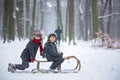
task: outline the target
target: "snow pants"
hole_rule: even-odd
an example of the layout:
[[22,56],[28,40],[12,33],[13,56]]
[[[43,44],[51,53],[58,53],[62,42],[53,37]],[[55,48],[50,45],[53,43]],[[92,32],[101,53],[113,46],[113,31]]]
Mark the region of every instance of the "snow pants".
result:
[[22,61],[22,64],[15,64],[16,68],[16,69],[20,70],[24,70],[29,67],[29,62],[27,61]]
[[61,63],[65,60],[61,57],[58,58],[51,61],[53,61],[53,62],[51,66],[50,65],[50,69],[54,70],[55,69],[61,65]]

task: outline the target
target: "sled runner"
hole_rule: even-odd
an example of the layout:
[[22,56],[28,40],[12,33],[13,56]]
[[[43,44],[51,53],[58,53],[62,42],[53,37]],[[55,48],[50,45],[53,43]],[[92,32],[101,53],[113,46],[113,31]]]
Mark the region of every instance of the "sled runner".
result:
[[[65,60],[75,59],[77,64],[76,64],[75,68],[71,69],[67,69],[61,70],[61,69],[57,72],[52,72],[54,73],[78,73],[76,72],[80,71],[81,65],[80,61],[77,57],[73,56],[66,56],[68,57],[64,57],[64,61]],[[32,73],[42,72],[40,73],[47,73],[51,72],[50,70],[40,69],[40,63],[43,63],[50,62],[52,61],[40,60],[35,60],[37,63],[36,69],[34,69],[33,68]]]

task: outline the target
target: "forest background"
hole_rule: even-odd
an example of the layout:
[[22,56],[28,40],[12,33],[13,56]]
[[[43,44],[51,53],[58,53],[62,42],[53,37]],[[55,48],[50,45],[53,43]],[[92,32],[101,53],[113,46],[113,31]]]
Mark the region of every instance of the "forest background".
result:
[[8,42],[14,41],[17,37],[19,40],[26,39],[30,39],[32,36],[34,30],[39,29],[43,29],[46,37],[49,33],[55,32],[54,31],[59,25],[63,32],[62,36],[62,40],[65,41],[66,41],[68,37],[69,41],[69,44],[72,40],[73,44],[77,38],[77,40],[82,40],[86,41],[91,40],[95,38],[95,33],[98,29],[98,28],[102,29],[103,32],[109,34],[111,38],[115,39],[119,39],[120,37],[120,0],[0,0],[0,39],[3,43]]

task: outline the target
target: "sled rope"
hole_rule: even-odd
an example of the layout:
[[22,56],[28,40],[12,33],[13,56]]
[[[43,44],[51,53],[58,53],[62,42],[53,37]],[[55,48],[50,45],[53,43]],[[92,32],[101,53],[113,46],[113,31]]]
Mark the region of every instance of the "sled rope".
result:
[[[80,71],[81,67],[81,65],[80,61],[77,57],[73,56],[66,56],[68,57],[64,57],[64,61],[65,60],[75,59],[77,62],[76,66],[74,66],[76,67],[68,71]],[[48,62],[52,62],[53,61],[41,60],[34,60],[37,62],[37,66],[36,67],[38,68],[36,68],[39,72],[40,70],[40,63],[46,62],[44,63]]]

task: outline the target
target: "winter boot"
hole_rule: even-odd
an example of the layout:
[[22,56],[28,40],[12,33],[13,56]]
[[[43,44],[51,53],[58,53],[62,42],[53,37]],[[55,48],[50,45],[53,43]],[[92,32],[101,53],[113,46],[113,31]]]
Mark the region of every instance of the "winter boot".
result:
[[8,72],[10,72],[14,73],[16,70],[16,66],[13,64],[9,63],[8,66]]
[[49,68],[50,72],[55,73],[59,73],[60,71],[56,69],[50,69]]

